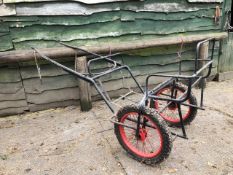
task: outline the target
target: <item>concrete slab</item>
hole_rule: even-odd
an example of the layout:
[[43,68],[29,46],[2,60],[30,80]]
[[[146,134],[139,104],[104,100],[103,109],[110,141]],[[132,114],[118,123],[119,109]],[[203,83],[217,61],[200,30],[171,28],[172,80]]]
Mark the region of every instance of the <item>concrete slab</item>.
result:
[[[179,175],[195,175],[199,174],[207,175],[212,174],[229,175],[233,175],[233,141],[232,137],[233,133],[232,101],[233,101],[232,89],[233,81],[228,81],[219,83],[212,82],[207,85],[205,100],[206,111],[198,111],[198,115],[191,125],[186,126],[189,139],[184,140],[177,137],[173,143],[173,149],[168,159],[159,165],[153,166],[148,166],[134,160],[129,157],[119,144],[114,134],[113,125],[108,120],[112,115],[103,102],[96,102],[92,111],[83,114],[78,107],[71,107],[55,109],[4,118],[0,118],[0,175],[58,175],[96,174],[135,175],[140,174],[151,175],[157,174],[166,175],[170,174]],[[196,89],[194,94],[198,94]]]

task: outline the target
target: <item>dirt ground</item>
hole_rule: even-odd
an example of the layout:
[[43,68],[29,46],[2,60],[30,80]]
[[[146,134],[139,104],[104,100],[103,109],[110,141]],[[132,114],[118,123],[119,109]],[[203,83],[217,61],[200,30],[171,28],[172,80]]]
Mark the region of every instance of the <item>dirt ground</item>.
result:
[[[113,175],[170,175],[233,175],[233,81],[219,82],[221,83],[213,82],[208,83],[205,95],[206,111],[198,111],[198,115],[191,125],[187,126],[188,140],[177,138],[173,143],[173,149],[168,159],[162,163],[156,166],[148,166],[131,159],[121,147],[116,138],[113,131],[113,126],[108,120],[111,114],[103,102],[98,102],[94,103],[94,108],[90,112],[82,113],[79,107],[70,107],[54,109],[38,112],[4,118],[0,118],[0,175],[79,175],[91,174],[100,175],[110,174]],[[199,91],[194,90],[197,96]]]

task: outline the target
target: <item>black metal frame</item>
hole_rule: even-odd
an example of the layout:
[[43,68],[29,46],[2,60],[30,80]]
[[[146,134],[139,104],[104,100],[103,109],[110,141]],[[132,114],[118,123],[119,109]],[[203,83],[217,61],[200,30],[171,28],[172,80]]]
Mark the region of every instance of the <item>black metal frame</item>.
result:
[[[192,60],[187,61],[195,61],[195,67],[194,74],[190,76],[185,75],[181,75],[181,70],[179,70],[179,75],[156,74],[148,75],[146,81],[145,92],[132,73],[131,69],[126,65],[122,65],[121,63],[117,62],[110,57],[112,57],[121,54],[119,53],[106,55],[106,56],[101,55],[87,51],[81,48],[72,46],[61,42],[61,44],[72,49],[81,51],[87,54],[95,56],[96,58],[89,60],[87,64],[88,70],[88,74],[82,74],[61,64],[54,60],[41,53],[38,49],[31,47],[37,53],[44,59],[52,63],[61,68],[65,71],[81,79],[90,83],[95,87],[97,91],[101,96],[111,111],[115,114],[117,113],[112,105],[108,94],[104,91],[101,83],[97,83],[99,78],[117,71],[126,70],[134,81],[140,91],[144,96],[139,103],[140,107],[144,107],[148,105],[148,101],[152,99],[157,100],[163,100],[171,102],[174,102],[178,104],[179,115],[181,123],[183,135],[175,134],[177,133],[172,133],[172,134],[183,138],[187,138],[185,128],[183,122],[181,109],[181,105],[191,106],[199,109],[203,109],[203,97],[204,87],[202,84],[201,91],[201,101],[200,106],[196,106],[189,104],[184,103],[190,96],[192,87],[193,87],[199,82],[206,78],[210,75],[213,61],[214,50],[215,44],[215,39],[208,39],[198,43],[196,51],[196,58]],[[181,79],[188,81],[188,87],[182,96],[183,97],[176,98],[176,93],[173,89],[170,98],[163,98],[153,95],[157,92],[168,85],[173,85]],[[213,40],[213,45],[211,59],[199,59],[200,46],[205,43]],[[112,65],[108,70],[102,72],[96,73],[92,73],[90,67],[93,63],[100,60],[103,60]],[[148,89],[150,77],[163,77],[170,78],[149,91]],[[127,127],[133,128],[115,120],[111,120],[113,123]],[[204,66],[198,70],[199,61],[206,62]],[[207,67],[209,72],[205,75],[200,75]],[[137,123],[138,127],[141,124],[140,121],[141,114],[139,114]],[[136,129],[136,136],[139,136],[139,127],[132,129]],[[146,121],[144,121],[143,124],[144,127],[147,126]],[[179,63],[181,68],[182,59]]]
[[[115,54],[112,54],[105,56],[100,55],[93,53],[90,52],[77,47],[75,47],[63,44],[64,45],[68,47],[70,47],[76,50],[80,50],[98,57],[88,61],[87,66],[88,64],[88,74],[82,74],[61,64],[54,60],[41,53],[39,50],[33,47],[32,48],[35,52],[39,54],[42,58],[48,61],[61,68],[65,71],[81,79],[90,83],[95,87],[97,91],[101,96],[109,108],[114,114],[117,112],[112,105],[109,98],[108,99],[108,95],[103,93],[103,88],[101,84],[100,85],[98,80],[99,78],[117,71],[126,70],[134,81],[137,86],[141,92],[142,93],[144,93],[144,91],[133,75],[131,70],[127,65],[123,65],[117,62],[112,59],[109,59],[113,56],[119,55],[119,53]],[[90,69],[90,66],[92,62],[103,60],[114,65],[109,70],[98,73],[93,74]]]
[[[181,123],[181,127],[183,135],[178,135],[174,133],[171,134],[173,134],[179,136],[177,137],[187,138],[187,136],[184,125],[182,115],[181,109],[181,105],[189,106],[194,107],[199,109],[203,109],[204,86],[204,82],[203,84],[204,79],[210,76],[213,62],[213,59],[215,47],[215,39],[211,38],[200,42],[197,44],[196,53],[196,58],[188,61],[195,61],[194,74],[189,76],[187,75],[181,75],[181,70],[179,70],[179,74],[178,75],[156,74],[149,75],[146,79],[146,84],[145,99],[149,99],[160,100],[169,101],[170,103],[169,102],[165,107],[165,108],[169,106],[169,104],[173,102],[175,102],[178,106],[179,116]],[[201,84],[201,95],[200,106],[197,106],[189,104],[183,103],[187,100],[188,100],[191,94],[191,90],[194,86],[198,84],[199,82],[203,82]],[[200,47],[205,43],[210,42],[208,41],[213,41],[212,50],[212,52],[210,58],[206,59],[199,59]],[[185,80],[188,82],[187,89],[181,97],[177,98],[176,97],[176,93],[174,89],[174,84],[181,80]],[[151,90],[150,91],[148,90],[149,82],[149,81],[151,77],[162,77],[169,78],[169,79],[160,84]],[[153,94],[155,94],[168,85],[172,86],[171,94],[171,98],[162,98],[155,95]],[[199,69],[198,70],[199,65],[199,62],[207,62]],[[206,75],[201,75],[205,69],[209,69]],[[180,60],[179,65],[180,63],[179,67],[181,67],[182,60]],[[162,109],[162,110],[157,113],[160,113],[165,109]]]

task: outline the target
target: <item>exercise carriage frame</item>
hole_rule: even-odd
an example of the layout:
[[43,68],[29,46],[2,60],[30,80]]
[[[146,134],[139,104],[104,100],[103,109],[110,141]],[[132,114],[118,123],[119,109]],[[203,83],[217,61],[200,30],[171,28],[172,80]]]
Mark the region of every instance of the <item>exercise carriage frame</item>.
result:
[[[204,85],[201,83],[201,99],[200,106],[186,103],[184,102],[190,98],[192,88],[199,82],[203,82],[211,73],[215,44],[215,39],[210,38],[200,42],[197,44],[196,53],[196,58],[188,61],[193,61],[195,65],[194,70],[194,74],[189,76],[187,75],[181,75],[181,68],[178,75],[152,74],[147,76],[145,82],[145,88],[143,89],[134,76],[129,66],[120,63],[111,58],[118,55],[121,53],[110,54],[105,56],[90,52],[78,47],[72,46],[62,43],[61,44],[72,49],[82,51],[89,55],[96,57],[88,61],[87,66],[88,72],[83,74],[71,69],[48,57],[42,53],[37,48],[32,47],[36,55],[44,59],[61,68],[65,71],[93,85],[99,94],[103,99],[110,110],[114,114],[110,121],[114,123],[115,133],[119,142],[126,151],[135,159],[147,164],[155,164],[161,162],[169,156],[172,146],[170,134],[183,138],[187,138],[187,137],[182,116],[181,105],[188,106],[199,109],[203,109],[203,99]],[[117,111],[112,104],[110,99],[107,93],[99,82],[99,78],[117,71],[121,71],[123,70],[127,71],[135,83],[137,88],[143,96],[136,106],[126,106]],[[157,111],[148,109],[152,100],[167,101],[167,107],[172,103],[176,104],[178,109],[181,127],[182,131],[182,135],[168,131],[166,124],[159,115],[164,109]],[[211,57],[206,59],[199,59],[199,54],[201,45],[210,41],[213,41]],[[91,68],[91,64],[101,60],[105,61],[112,66],[109,69],[98,73],[92,73]],[[158,136],[155,138],[159,140],[159,146],[155,148],[151,146],[153,150],[146,151],[144,146],[150,133],[153,133]],[[177,97],[177,91],[174,87],[176,83],[181,80],[186,80],[188,84],[186,89],[181,96]],[[149,90],[149,85],[152,77],[163,77],[168,79],[151,90]],[[161,98],[155,94],[168,85],[171,86],[171,93],[168,98]],[[131,129],[136,140],[137,146],[127,140],[126,129]],[[142,144],[142,147],[145,151],[139,150],[138,145],[139,140]],[[198,68],[200,62],[206,62],[199,70]],[[203,75],[204,69],[208,69],[207,74]],[[135,125],[133,126],[127,124],[127,120]],[[183,61],[179,60],[180,68]],[[130,94],[125,94],[124,98]]]

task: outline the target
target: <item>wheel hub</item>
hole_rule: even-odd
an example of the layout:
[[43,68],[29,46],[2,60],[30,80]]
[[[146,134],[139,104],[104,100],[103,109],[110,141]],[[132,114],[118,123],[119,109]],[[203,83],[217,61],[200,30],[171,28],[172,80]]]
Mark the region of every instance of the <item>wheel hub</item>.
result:
[[139,137],[141,138],[139,138],[143,143],[147,137],[147,133],[146,129],[142,128],[140,128],[139,131]]
[[[169,110],[176,110],[177,108],[177,104],[175,102],[171,102],[168,107]],[[169,103],[169,102],[168,101],[168,103]]]

